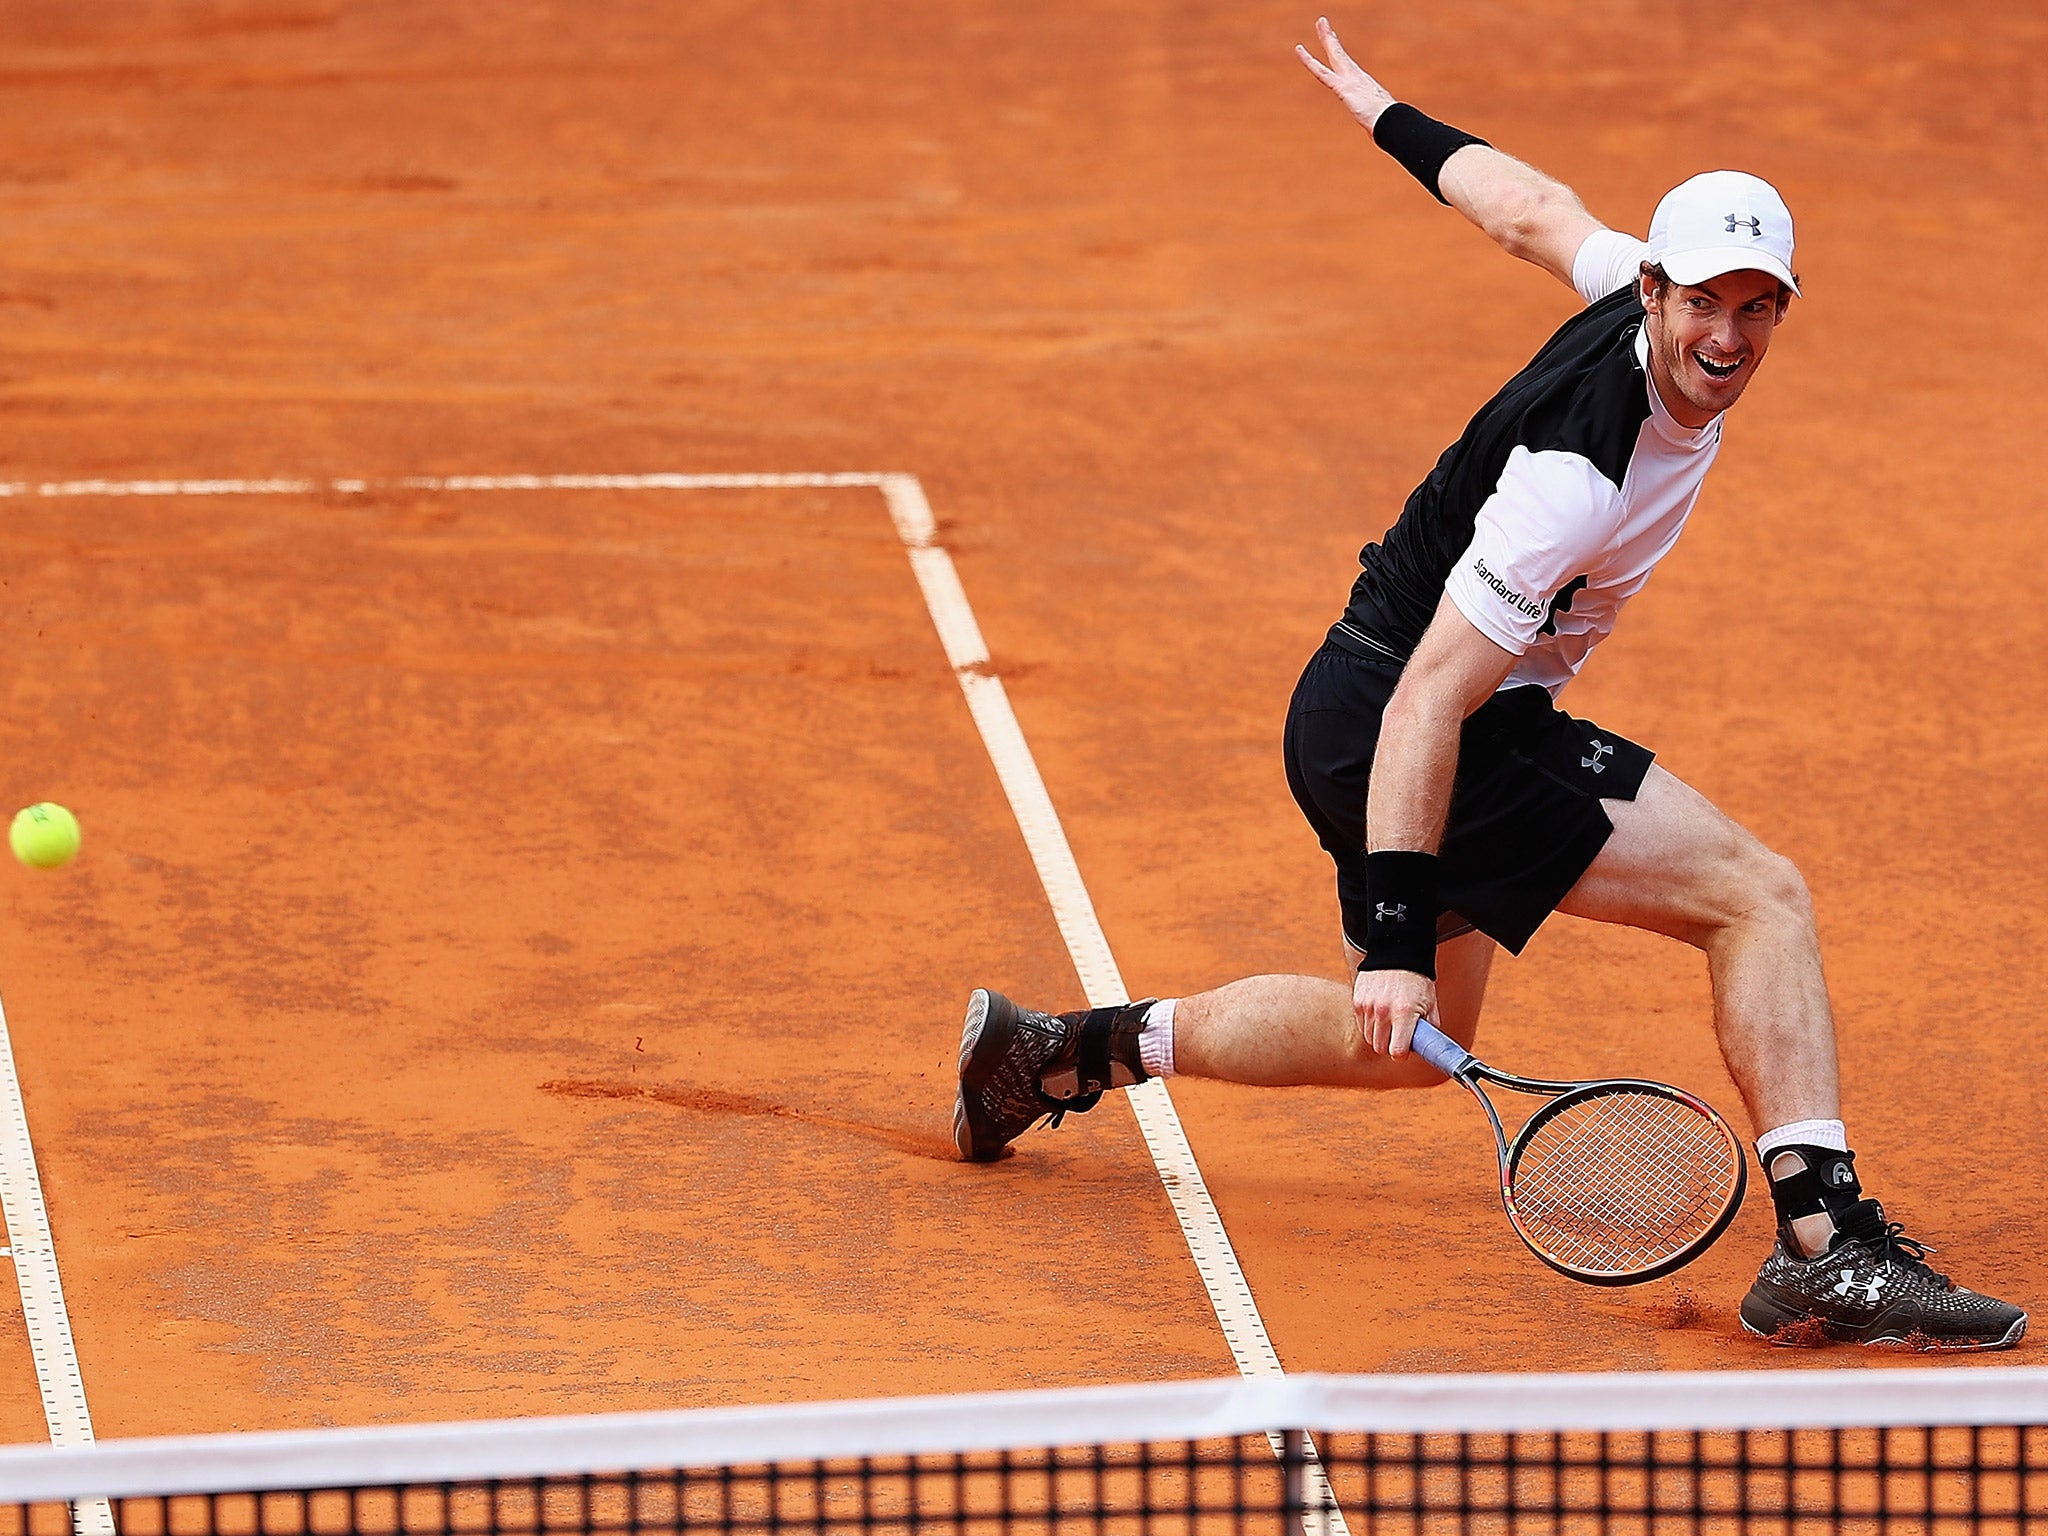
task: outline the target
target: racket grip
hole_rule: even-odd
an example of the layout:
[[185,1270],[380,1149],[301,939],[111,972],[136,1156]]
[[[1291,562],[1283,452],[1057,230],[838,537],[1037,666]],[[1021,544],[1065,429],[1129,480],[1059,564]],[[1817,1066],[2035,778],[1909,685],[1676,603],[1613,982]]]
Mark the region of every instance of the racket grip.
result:
[[1455,1076],[1474,1060],[1473,1056],[1460,1044],[1437,1028],[1427,1018],[1417,1019],[1412,1045],[1413,1051],[1431,1065],[1448,1076]]

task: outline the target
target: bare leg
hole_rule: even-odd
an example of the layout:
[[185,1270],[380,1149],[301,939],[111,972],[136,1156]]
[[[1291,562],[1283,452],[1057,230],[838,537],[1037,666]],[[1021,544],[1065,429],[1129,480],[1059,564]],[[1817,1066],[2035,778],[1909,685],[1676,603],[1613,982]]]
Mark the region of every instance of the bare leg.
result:
[[1758,1132],[1799,1120],[1840,1117],[1834,1031],[1810,897],[1798,870],[1677,778],[1654,764],[1635,802],[1604,801],[1616,831],[1559,909],[1589,919],[1638,927],[1681,940],[1705,952],[1712,981],[1716,1029],[1724,1058]]
[[[1559,909],[1589,919],[1644,928],[1689,943],[1707,955],[1714,990],[1716,1027],[1725,1060],[1759,1131],[1801,1119],[1833,1119],[1840,1115],[1833,1030],[1810,897],[1796,869],[1672,774],[1654,765],[1634,802],[1605,802],[1616,832]],[[1181,1000],[1175,1019],[1175,1067],[1184,1074],[1258,1085],[1309,1084],[1382,1088],[1429,1086],[1443,1079],[1414,1057],[1393,1061],[1364,1050],[1347,986],[1303,976],[1260,976]],[[1440,1027],[1469,1046],[1474,1038],[1494,945],[1475,933],[1438,948]]]
[[[1325,979],[1294,975],[1265,975],[1179,1000],[1174,1019],[1174,1064],[1178,1073],[1260,1086],[1319,1085],[1384,1089],[1433,1086],[1445,1079],[1415,1056],[1394,1060],[1369,1052],[1358,1027],[1350,986]],[[1474,1038],[1495,945],[1482,934],[1472,933],[1438,946],[1439,1027],[1469,1046]],[[1358,956],[1349,952],[1350,967],[1355,968]]]

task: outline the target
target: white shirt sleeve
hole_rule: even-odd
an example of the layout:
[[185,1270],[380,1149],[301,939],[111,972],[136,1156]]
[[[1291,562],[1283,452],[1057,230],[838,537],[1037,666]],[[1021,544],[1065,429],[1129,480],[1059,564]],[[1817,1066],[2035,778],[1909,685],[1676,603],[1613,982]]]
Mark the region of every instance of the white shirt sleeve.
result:
[[1635,279],[1648,252],[1647,243],[1620,231],[1601,229],[1588,236],[1578,250],[1573,263],[1573,284],[1583,300],[1589,305],[1614,292]]
[[1480,507],[1471,544],[1453,567],[1444,589],[1456,607],[1482,634],[1515,656],[1527,654],[1550,625],[1552,604],[1573,580],[1592,575],[1618,531],[1622,507],[1621,492],[1582,455],[1554,450],[1533,453],[1519,445],[1513,449],[1494,494]]

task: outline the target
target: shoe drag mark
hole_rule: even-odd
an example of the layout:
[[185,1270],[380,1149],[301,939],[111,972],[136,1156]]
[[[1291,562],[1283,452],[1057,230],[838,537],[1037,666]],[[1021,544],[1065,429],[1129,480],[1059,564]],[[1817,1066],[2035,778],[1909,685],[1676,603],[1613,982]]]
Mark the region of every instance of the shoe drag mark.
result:
[[911,1132],[818,1114],[754,1095],[699,1087],[652,1085],[600,1080],[562,1079],[540,1083],[541,1091],[562,1097],[623,1100],[644,1099],[697,1113],[755,1118],[780,1118],[875,1142],[908,1155],[951,1163],[958,1160],[950,1141]]

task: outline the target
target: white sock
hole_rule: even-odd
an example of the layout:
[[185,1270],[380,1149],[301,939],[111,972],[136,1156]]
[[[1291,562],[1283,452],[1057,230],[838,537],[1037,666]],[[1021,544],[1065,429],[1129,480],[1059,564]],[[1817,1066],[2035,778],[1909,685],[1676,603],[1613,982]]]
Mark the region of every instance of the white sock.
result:
[[1177,999],[1170,998],[1157,1001],[1147,1012],[1139,1040],[1142,1064],[1149,1076],[1163,1078],[1175,1076],[1173,1030]]
[[1841,1119],[1797,1121],[1768,1131],[1757,1139],[1758,1158],[1768,1169],[1771,1152],[1789,1145],[1811,1145],[1842,1152],[1849,1151],[1844,1123]]

